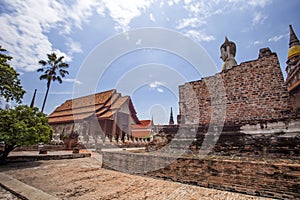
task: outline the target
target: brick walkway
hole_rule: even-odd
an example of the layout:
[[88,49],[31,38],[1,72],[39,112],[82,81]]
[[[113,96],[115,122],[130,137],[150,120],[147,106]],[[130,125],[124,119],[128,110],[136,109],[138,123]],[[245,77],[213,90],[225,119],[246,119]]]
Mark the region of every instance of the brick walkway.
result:
[[84,200],[89,199],[100,199],[104,200],[119,199],[178,199],[240,199],[269,199],[266,198],[251,196],[243,194],[230,192],[207,188],[189,185],[134,175],[127,174],[101,168],[101,163],[100,156],[96,154],[92,157],[75,159],[53,160],[16,163],[10,163],[6,166],[0,166],[0,172],[4,173],[24,183],[61,199],[80,199]]

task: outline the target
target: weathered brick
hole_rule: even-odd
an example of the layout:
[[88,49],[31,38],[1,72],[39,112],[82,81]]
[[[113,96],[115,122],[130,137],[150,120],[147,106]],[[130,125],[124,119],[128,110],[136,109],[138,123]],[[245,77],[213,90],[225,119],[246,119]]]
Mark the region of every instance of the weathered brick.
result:
[[[289,117],[289,111],[292,110],[289,94],[285,85],[278,59],[276,53],[270,55],[265,57],[261,57],[256,60],[245,62],[227,71],[220,72],[213,76],[202,78],[201,80],[187,83],[179,87],[180,107],[180,112],[182,116],[191,116],[192,121],[186,121],[186,123],[198,123],[193,119],[198,119],[200,124],[205,124],[216,123],[220,120],[218,117],[211,119],[213,103],[218,102],[223,103],[226,107],[226,116],[225,123],[233,123],[244,124],[250,121],[257,123],[261,121],[276,120],[285,119]],[[221,93],[221,87],[225,87],[225,93]]]

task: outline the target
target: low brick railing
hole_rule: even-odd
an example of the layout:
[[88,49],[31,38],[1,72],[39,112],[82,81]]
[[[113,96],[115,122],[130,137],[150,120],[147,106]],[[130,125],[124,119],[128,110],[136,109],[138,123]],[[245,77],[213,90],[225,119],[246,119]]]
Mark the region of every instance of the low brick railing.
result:
[[268,160],[268,161],[243,158],[237,159],[232,159],[224,157],[208,157],[203,159],[179,157],[156,155],[150,155],[146,153],[137,154],[125,152],[102,152],[104,168],[112,169],[129,173],[138,173],[143,175],[161,178],[200,186],[244,193],[254,195],[285,199],[295,199],[300,198],[300,163],[283,160]]

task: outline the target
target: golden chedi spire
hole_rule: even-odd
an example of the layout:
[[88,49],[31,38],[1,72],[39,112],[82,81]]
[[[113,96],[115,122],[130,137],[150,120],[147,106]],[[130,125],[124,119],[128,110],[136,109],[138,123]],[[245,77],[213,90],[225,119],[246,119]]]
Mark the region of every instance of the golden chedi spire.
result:
[[300,43],[291,25],[290,26],[290,37],[288,54],[288,58],[286,63],[287,65],[286,69],[287,75],[286,82],[287,88],[291,95],[291,99],[292,105],[295,109],[299,109],[300,111],[300,100],[299,102],[300,96]]
[[289,59],[294,56],[299,55],[300,55],[300,43],[292,27],[292,25],[289,25],[290,29],[290,39],[289,43],[288,58]]

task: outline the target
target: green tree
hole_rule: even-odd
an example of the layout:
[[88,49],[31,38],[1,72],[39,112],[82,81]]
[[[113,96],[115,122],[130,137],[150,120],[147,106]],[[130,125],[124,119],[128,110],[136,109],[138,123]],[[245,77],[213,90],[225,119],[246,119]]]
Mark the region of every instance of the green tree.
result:
[[47,116],[43,113],[38,111],[38,108],[32,108],[22,105],[20,105],[14,108],[7,110],[0,110],[0,142],[4,143],[4,148],[0,149],[0,162],[4,163],[9,153],[18,146],[25,145],[30,145],[37,144],[41,142],[45,143],[49,142],[52,134],[52,129],[48,123]]
[[62,81],[62,78],[66,76],[66,74],[69,74],[67,70],[66,70],[69,66],[67,63],[63,62],[63,56],[59,57],[54,53],[50,53],[52,54],[47,54],[48,59],[47,61],[43,60],[40,60],[38,63],[44,67],[38,69],[37,72],[42,72],[44,73],[40,76],[40,80],[46,80],[47,82],[47,88],[45,96],[43,103],[41,113],[42,111],[43,113],[48,94],[50,87],[52,81],[58,81],[61,85]]
[[12,57],[5,54],[6,50],[1,47],[1,44],[0,46],[0,92],[0,96],[4,97],[4,98],[7,102],[12,101],[17,101],[15,102],[20,103],[22,102],[22,98],[25,92],[22,87],[21,84],[19,77],[18,79],[19,74],[15,71],[13,67],[11,67],[8,63],[12,58]]

